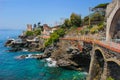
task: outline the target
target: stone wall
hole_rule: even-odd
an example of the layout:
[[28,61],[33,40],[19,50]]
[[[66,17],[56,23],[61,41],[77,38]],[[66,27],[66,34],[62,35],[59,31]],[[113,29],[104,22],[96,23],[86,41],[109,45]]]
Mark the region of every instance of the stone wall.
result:
[[108,65],[108,75],[112,77],[112,78],[116,80],[120,80],[120,66],[113,62],[109,62],[107,63]]
[[[106,40],[109,41],[112,39],[114,32],[115,31],[109,31],[115,29],[115,26],[116,25],[118,24],[112,22],[115,20],[113,20],[116,16],[116,12],[119,10],[120,6],[120,0],[113,0],[112,3],[110,3],[107,7],[106,13],[107,23],[106,36]],[[114,27],[114,28],[111,29],[111,27]],[[116,24],[114,25],[112,25],[112,24]],[[120,15],[119,14],[119,16],[120,16]]]

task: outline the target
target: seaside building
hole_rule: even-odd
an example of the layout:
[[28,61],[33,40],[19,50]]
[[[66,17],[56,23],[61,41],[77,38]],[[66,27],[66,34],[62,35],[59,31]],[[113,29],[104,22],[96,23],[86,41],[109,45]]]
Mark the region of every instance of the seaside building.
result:
[[51,28],[51,33],[52,33],[60,28],[58,27],[60,26],[56,26]]
[[46,23],[45,25],[44,23],[43,28],[42,36],[50,36],[51,30],[51,29]]
[[59,28],[59,27],[60,26],[50,27],[46,24],[43,25],[43,30],[41,34],[42,37],[49,38],[51,33],[52,33]]
[[27,31],[32,31],[32,25],[31,24],[27,24]]

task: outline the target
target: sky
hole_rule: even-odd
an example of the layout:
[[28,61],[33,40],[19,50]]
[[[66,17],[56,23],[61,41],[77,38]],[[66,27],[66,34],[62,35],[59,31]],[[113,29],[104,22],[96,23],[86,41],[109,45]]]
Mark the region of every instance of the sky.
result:
[[88,15],[89,13],[89,7],[93,7],[97,5],[98,4],[103,3],[107,3],[113,1],[111,0],[0,0],[0,29],[25,29],[27,24],[34,24],[40,22],[43,24],[45,24],[45,23],[51,26],[58,24],[60,24],[65,18],[69,18],[69,17],[73,12],[79,14],[83,17]]

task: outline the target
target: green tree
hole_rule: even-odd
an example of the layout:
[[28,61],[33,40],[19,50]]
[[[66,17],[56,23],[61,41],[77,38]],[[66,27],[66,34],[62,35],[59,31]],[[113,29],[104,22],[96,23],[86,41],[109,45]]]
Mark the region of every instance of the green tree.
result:
[[38,28],[42,27],[41,26],[41,24],[40,26],[41,22],[38,22]]
[[41,29],[37,28],[39,29],[34,30],[34,34],[36,35],[40,35],[41,33]]
[[65,33],[65,30],[61,28],[57,30],[53,33],[59,34],[58,35],[61,37],[63,37]]
[[103,16],[105,16],[105,13],[107,6],[109,3],[105,3],[103,4],[99,4],[92,9],[94,12],[98,12]]
[[38,27],[37,26],[35,23],[33,26],[33,30],[34,30]]
[[65,32],[65,30],[61,28],[55,31],[55,32],[51,34],[49,39],[45,42],[45,46],[48,46],[55,42],[59,41],[59,38],[64,36]]
[[90,15],[90,19],[91,25],[98,24],[100,24],[104,22],[105,18],[105,13],[108,3],[103,3],[105,4],[99,4],[90,10],[92,11],[91,15],[90,13],[89,16],[84,17],[84,24],[88,25],[89,23],[89,17]]
[[69,19],[65,19],[64,22],[64,26],[68,28],[72,27],[71,26],[70,20]]
[[59,35],[55,33],[53,33],[49,36],[51,37],[45,42],[45,46],[48,46],[55,42],[57,42],[59,39]]
[[89,24],[89,16],[85,16],[87,17],[84,17],[83,22],[86,26],[87,25]]
[[26,31],[26,36],[33,36],[34,35],[33,31]]
[[93,13],[93,15],[91,17],[91,23],[94,24],[99,24],[103,22],[104,20],[104,16],[103,16],[99,13]]
[[51,36],[53,42],[54,42],[58,41],[59,37],[59,35],[55,33],[54,32]]
[[81,25],[81,20],[82,22],[81,17],[81,16],[77,14],[73,13],[72,13],[70,17],[70,21],[72,26],[80,27]]
[[34,23],[33,28],[36,28],[38,26],[35,24]]

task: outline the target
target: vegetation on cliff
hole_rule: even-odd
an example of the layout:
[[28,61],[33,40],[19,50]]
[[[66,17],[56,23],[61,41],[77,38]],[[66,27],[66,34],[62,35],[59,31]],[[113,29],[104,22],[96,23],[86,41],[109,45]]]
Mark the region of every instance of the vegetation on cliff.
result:
[[[68,33],[68,31],[69,33],[71,29],[74,30],[74,28],[77,29],[77,27],[81,27],[82,26],[87,25],[87,27],[83,27],[83,29],[79,31],[75,32],[77,33],[81,33],[82,35],[85,34],[93,34],[97,33],[101,31],[104,31],[104,26],[105,26],[104,22],[105,18],[105,10],[108,3],[104,3],[106,4],[100,4],[96,6],[93,8],[92,7],[92,12],[91,14],[87,16],[82,19],[81,16],[75,13],[72,13],[69,18],[67,18],[65,19],[63,24],[61,25],[59,26],[61,26],[59,30],[56,31],[50,35],[50,39],[49,39],[45,42],[45,46],[47,46],[59,40],[59,38]],[[91,22],[89,26],[88,27],[89,21],[90,18],[90,22]],[[58,33],[59,32],[61,33]]]
[[103,3],[105,4],[99,4],[93,8],[90,8],[91,14],[89,14],[89,15],[84,17],[83,22],[84,25],[88,25],[89,23],[89,17],[90,19],[90,23],[91,25],[95,25],[103,23],[105,20],[105,13],[108,3]]
[[67,32],[67,31],[73,27],[75,28],[76,27],[80,27],[82,22],[81,16],[75,13],[73,13],[71,14],[69,19],[65,19],[63,24],[59,26],[61,27],[60,28],[52,33],[50,36],[50,38],[46,41],[45,42],[45,46],[47,46],[51,45],[51,44],[56,42],[59,41],[59,38],[64,36]]
[[55,32],[51,34],[49,39],[45,42],[45,46],[48,46],[52,44],[53,43],[57,42],[59,39],[59,38],[64,36],[65,32],[66,31],[62,28],[59,29],[55,31],[53,31]]
[[69,28],[68,29],[72,27],[80,27],[82,23],[82,21],[81,16],[75,13],[72,13],[70,16],[70,18],[65,19],[63,25],[62,23],[61,27],[65,28]]
[[90,10],[93,12],[87,16],[84,17],[82,21],[84,22],[81,24],[86,25],[87,25],[87,26],[83,28],[80,32],[83,36],[83,34],[89,34],[87,33],[93,34],[97,33],[101,31],[104,31],[105,29],[105,11],[107,7],[108,3],[103,3],[105,4],[99,4]]
[[27,36],[34,36],[32,35],[37,36],[41,34],[41,29],[38,28],[32,31],[26,31],[25,34]]
[[25,34],[27,36],[33,36],[34,32],[33,34],[33,31],[26,31]]
[[108,77],[107,80],[114,80],[112,77]]
[[102,24],[90,26],[85,27],[79,32],[83,35],[84,34],[90,34],[88,33],[93,34],[94,34],[104,30],[104,24],[102,22]]

